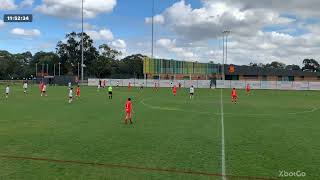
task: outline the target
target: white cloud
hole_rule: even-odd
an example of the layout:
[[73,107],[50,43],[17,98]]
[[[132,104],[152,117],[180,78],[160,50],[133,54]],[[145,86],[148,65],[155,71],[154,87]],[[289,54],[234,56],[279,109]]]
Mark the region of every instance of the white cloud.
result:
[[111,44],[112,47],[118,49],[122,50],[126,48],[127,46],[126,42],[125,41],[121,39],[117,39],[117,40],[112,41]]
[[[230,29],[228,58],[229,63],[240,64],[248,64],[251,62],[256,62],[269,63],[274,60],[290,64],[294,63],[301,65],[303,58],[310,57],[315,58],[320,57],[320,24],[318,23],[309,26],[307,22],[301,23],[299,21],[305,21],[304,17],[320,17],[320,12],[314,6],[320,7],[320,1],[313,0],[309,1],[287,0],[289,1],[267,1],[245,0],[241,1],[235,0],[202,0],[202,5],[198,8],[194,8],[184,0],[182,0],[173,4],[157,16],[161,16],[165,32],[170,35],[170,39],[161,39],[157,41],[158,48],[154,50],[157,56],[163,56],[171,58],[198,59],[201,61],[211,61],[220,62],[222,55],[222,48],[221,41],[222,31],[226,29]],[[284,17],[282,14],[288,14],[295,18]],[[151,20],[146,18],[147,23]],[[279,28],[279,30],[271,30]]]
[[120,57],[117,58],[123,58],[127,56],[128,55],[127,50],[127,44],[124,40],[120,39],[117,39],[113,41],[109,43],[108,43],[110,47],[119,51],[121,51],[121,53],[122,53]]
[[[163,24],[165,22],[164,17],[163,15],[158,15],[154,16],[154,20],[153,18],[155,24]],[[145,18],[145,23],[149,24],[152,23],[152,17],[149,17]]]
[[[319,6],[320,8],[320,1],[318,0],[310,0],[306,1],[296,0],[288,0],[284,1],[274,0],[263,1],[251,0],[224,0],[230,4],[234,4],[238,6],[242,9],[260,9],[258,8],[268,9],[276,12],[280,12],[286,14],[294,14],[303,17],[320,17]],[[203,0],[210,2],[215,1],[213,0]]]
[[283,62],[287,64],[296,64],[301,65],[303,58],[316,58],[320,56],[320,38],[317,38],[320,34],[310,33],[298,36],[293,36],[288,34],[276,32],[264,32],[260,31],[253,36],[249,37],[237,36],[233,36],[231,41],[229,44],[229,58],[230,62],[237,64],[247,64],[251,62],[264,63],[269,63],[272,61],[278,61]]
[[157,40],[156,44],[161,48],[163,48],[170,52],[175,53],[175,55],[179,58],[195,58],[195,57],[194,53],[186,49],[181,47],[177,47],[175,38],[174,40],[164,38],[162,39]]
[[0,10],[13,10],[17,8],[17,5],[16,5],[14,0],[1,0],[0,5]]
[[280,14],[267,9],[242,9],[237,6],[223,2],[217,1],[204,0],[202,8],[193,9],[190,4],[185,4],[187,3],[183,0],[173,4],[170,8],[168,8],[161,14],[156,16],[163,16],[163,22],[178,35],[184,38],[195,40],[213,39],[221,36],[221,31],[224,29],[231,29],[235,33],[243,35],[249,35],[258,31],[265,26],[279,24],[287,24],[293,22],[294,20],[289,18],[281,17]]
[[[79,0],[43,0],[43,3],[35,8],[36,11],[45,14],[58,17],[65,18],[81,18],[81,1]],[[85,18],[93,18],[102,13],[107,13],[112,11],[116,5],[117,1],[115,0],[84,0],[84,14]]]
[[[298,36],[293,36],[288,34],[276,32],[265,32],[259,31],[259,32],[250,37],[233,35],[229,38],[228,47],[228,63],[239,64],[249,64],[250,62],[263,63],[269,63],[272,61],[279,61],[288,64],[296,64],[301,65],[303,59],[312,57],[317,59],[320,55],[320,40],[317,35],[309,33],[304,35]],[[211,46],[207,45],[202,47],[196,44],[191,44],[189,49],[193,52],[195,57],[201,61],[206,62],[212,60],[217,63],[221,62],[222,50],[221,39],[219,39],[219,45]]]
[[31,38],[37,37],[41,35],[41,32],[37,29],[25,29],[19,28],[15,28],[10,31],[11,34],[24,37]]
[[157,40],[157,45],[161,46],[162,47],[168,47],[169,48],[175,46],[175,42],[173,39],[173,41],[169,39],[161,39]]
[[110,41],[114,39],[113,33],[108,29],[102,29],[100,30],[87,30],[86,33],[94,40],[105,40]]
[[35,0],[23,0],[20,4],[19,6],[23,8],[27,7],[31,7],[33,5],[34,1]]
[[[121,39],[115,39],[114,35],[111,30],[105,28],[101,29],[100,30],[98,26],[88,23],[84,23],[84,29],[87,34],[95,41],[106,41],[104,42],[108,44],[113,48],[119,50],[124,53],[126,50],[127,45],[125,41]],[[81,28],[81,24],[71,24],[68,26],[79,29]]]

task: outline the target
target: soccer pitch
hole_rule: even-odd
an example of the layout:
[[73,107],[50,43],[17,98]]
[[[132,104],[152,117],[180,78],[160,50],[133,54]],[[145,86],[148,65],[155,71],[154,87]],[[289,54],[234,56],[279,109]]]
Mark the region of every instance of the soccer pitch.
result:
[[[224,179],[220,172],[225,168],[226,174],[226,179],[308,179],[313,180],[319,177],[320,157],[320,93],[315,91],[294,91],[254,90],[248,97],[243,90],[238,90],[239,101],[237,105],[231,104],[231,90],[223,90],[224,120],[224,139],[222,135],[220,90],[197,89],[193,100],[189,99],[188,89],[178,89],[177,97],[173,97],[170,89],[164,88],[156,92],[151,89],[141,89],[114,88],[112,101],[107,98],[107,89],[101,89],[99,93],[95,87],[82,87],[80,99],[68,105],[68,87],[48,87],[48,97],[41,97],[37,86],[29,88],[29,95],[24,95],[21,86],[12,86],[10,97],[6,100],[2,95],[0,101],[0,179],[128,179],[132,180],[157,179],[161,180],[170,179],[192,180],[197,179]],[[127,97],[132,97],[133,109],[133,124],[124,125],[124,108]],[[281,171],[292,172],[300,171],[305,173],[305,177],[281,177]],[[222,152],[223,148],[225,152],[225,165],[222,164]],[[2,92],[5,86],[0,86]]]

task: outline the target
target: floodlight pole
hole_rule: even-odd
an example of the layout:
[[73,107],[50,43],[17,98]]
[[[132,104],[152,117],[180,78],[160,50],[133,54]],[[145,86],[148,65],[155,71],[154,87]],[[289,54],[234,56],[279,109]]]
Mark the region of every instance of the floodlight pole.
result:
[[[152,0],[152,18],[151,16],[152,22],[152,34],[151,49],[151,58],[153,61],[154,55],[154,14],[155,4],[155,0]],[[161,78],[161,65],[162,67],[161,62],[160,60],[160,68],[158,80],[162,79]]]
[[38,63],[36,63],[36,72],[35,77],[37,77],[37,73],[38,67],[37,68]]
[[59,62],[58,65],[58,71],[60,77],[60,70],[61,62]]
[[46,64],[47,72],[47,76],[49,76],[49,70],[48,72],[49,68],[49,66],[50,65]]
[[42,64],[42,78],[44,75],[44,64]]
[[224,42],[225,38],[226,37],[222,36],[222,41],[223,55],[221,67],[221,80],[225,81],[224,80],[224,63],[225,59],[224,61],[225,55],[225,50],[224,46],[225,48]]
[[153,60],[154,50],[154,0],[152,0],[152,40],[151,44],[152,42],[151,47],[151,57]]
[[229,30],[225,30],[221,33],[223,34],[222,38],[223,36],[223,52],[222,67],[222,77],[223,75],[222,79],[224,82],[225,78],[224,66],[227,62],[227,57],[228,59],[227,52],[228,54],[227,50],[228,36],[229,35],[231,31]]
[[[81,82],[83,82],[84,78],[84,71],[83,73],[84,67],[83,67],[84,65],[84,54],[83,50],[84,52],[83,47],[83,23],[84,23],[83,19],[84,13],[83,8],[84,0],[82,0],[82,26],[81,41]],[[79,78],[79,75],[78,76]]]
[[54,75],[53,75],[55,78],[55,74],[56,68],[55,69],[56,64],[54,64]]
[[228,35],[229,35],[231,31],[230,30],[226,30],[224,31],[223,32],[223,37],[225,40],[224,39],[225,45],[223,48],[225,49],[224,53],[225,51],[225,62],[223,62],[227,64],[228,52],[228,44],[227,46],[228,42]]

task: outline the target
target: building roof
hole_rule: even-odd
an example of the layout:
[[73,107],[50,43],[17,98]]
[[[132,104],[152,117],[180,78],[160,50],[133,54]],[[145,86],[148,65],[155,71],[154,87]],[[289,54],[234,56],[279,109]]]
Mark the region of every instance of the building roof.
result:
[[[279,69],[273,68],[267,67],[269,68],[257,67],[247,66],[229,65],[225,65],[225,74],[228,75],[249,75],[268,76],[320,76],[320,73],[318,72],[311,72],[299,70],[293,70]],[[234,72],[229,72],[229,70],[230,66],[234,66]]]

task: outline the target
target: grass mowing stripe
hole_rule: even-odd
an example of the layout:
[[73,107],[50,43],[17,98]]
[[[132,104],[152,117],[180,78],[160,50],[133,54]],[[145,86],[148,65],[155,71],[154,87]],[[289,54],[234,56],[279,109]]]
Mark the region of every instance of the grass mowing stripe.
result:
[[42,161],[59,163],[70,164],[88,165],[112,168],[123,168],[135,170],[150,171],[164,172],[173,173],[187,174],[203,176],[209,176],[228,177],[231,179],[242,179],[263,180],[277,180],[277,179],[261,177],[245,176],[228,175],[216,173],[201,172],[197,171],[185,170],[173,169],[153,168],[148,167],[134,166],[128,165],[100,163],[94,162],[88,162],[72,160],[62,160],[46,158],[34,157],[27,157],[7,155],[0,155],[0,158],[13,159],[23,160]]
[[[41,97],[37,86],[31,88],[29,95],[24,95],[20,86],[12,86],[12,93],[8,99],[0,99],[0,155],[6,155],[30,157],[41,157],[50,159],[71,160],[112,164],[128,165],[138,167],[169,169],[221,174],[214,177],[157,171],[150,171],[122,168],[113,168],[102,166],[16,159],[0,158],[0,179],[129,179],[133,180],[162,179],[204,180],[213,179],[222,179],[221,155],[221,92],[218,88],[216,91],[202,89],[198,89],[194,100],[190,101],[188,90],[181,89],[175,98],[167,87],[155,92],[147,88],[142,90],[135,88],[130,91],[125,88],[115,88],[113,100],[108,100],[106,91],[96,92],[96,87],[82,87],[82,99],[76,100],[71,104],[68,103],[68,87],[48,87],[48,97]],[[229,90],[223,90],[222,102],[223,106],[225,161],[226,180],[238,179],[231,175],[279,178],[279,170],[293,171],[297,170],[304,171],[307,175],[304,179],[316,179],[320,176],[318,169],[320,162],[315,156],[320,153],[319,147],[320,125],[318,119],[320,115],[319,104],[320,92],[302,92],[258,90],[248,97],[244,91],[239,90],[240,101],[235,105],[231,104]],[[127,126],[123,123],[124,115],[124,105],[128,97],[132,97],[135,123],[131,126]],[[139,101],[144,100],[145,104],[164,108],[179,109],[183,111],[151,109]],[[0,90],[6,88],[0,85]]]
[[225,160],[225,147],[224,130],[224,116],[223,97],[223,93],[222,88],[220,93],[221,97],[221,167],[222,179],[225,180],[226,180],[226,176],[224,175],[226,175]]

